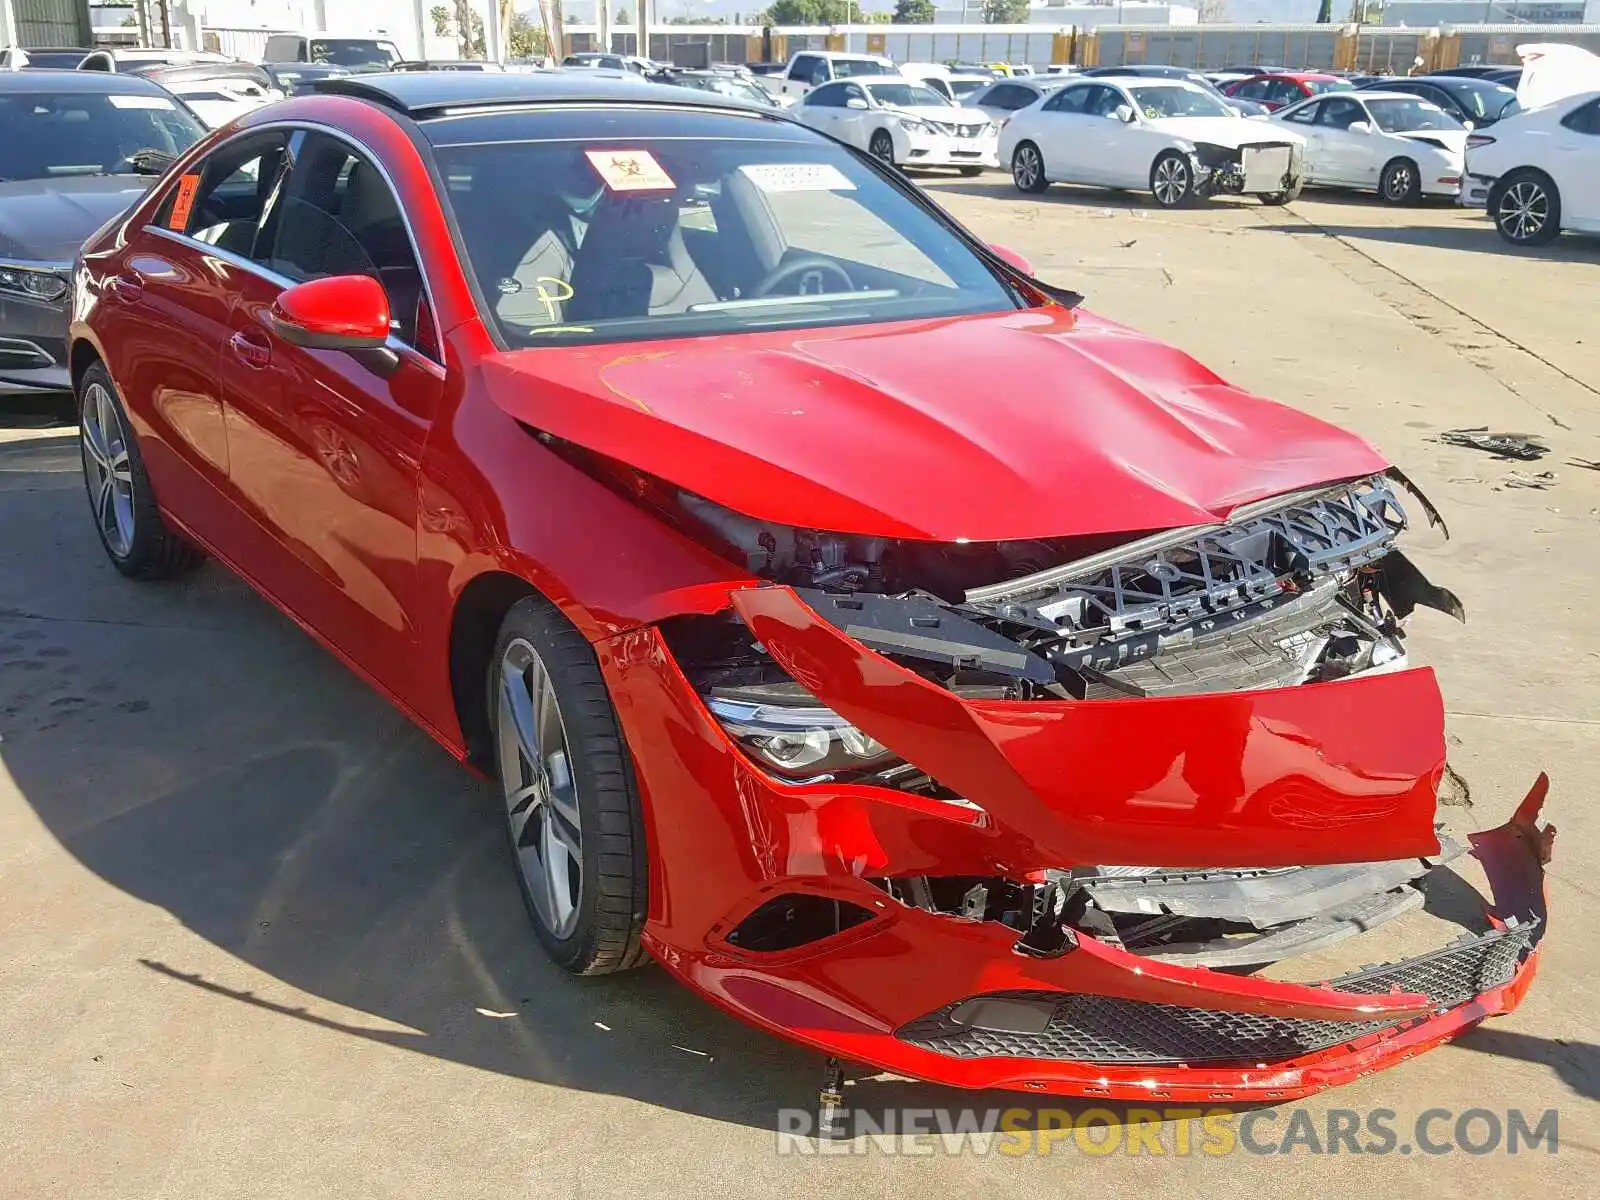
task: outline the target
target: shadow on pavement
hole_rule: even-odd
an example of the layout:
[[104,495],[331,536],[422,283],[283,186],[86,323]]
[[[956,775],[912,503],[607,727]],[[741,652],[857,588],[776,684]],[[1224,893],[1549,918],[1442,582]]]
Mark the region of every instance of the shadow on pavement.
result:
[[[1518,248],[1504,241],[1486,218],[1475,222],[1465,221],[1456,225],[1405,225],[1403,211],[1397,210],[1394,215],[1400,223],[1389,225],[1345,225],[1325,223],[1307,217],[1304,222],[1284,222],[1259,226],[1260,231],[1305,236],[1327,235],[1355,242],[1368,241],[1478,253],[1499,258],[1518,258],[1565,262],[1585,262],[1600,265],[1600,240],[1575,237],[1563,237],[1544,247]],[[1485,278],[1485,286],[1491,286],[1491,281]]]
[[[0,760],[51,835],[82,864],[117,889],[168,912],[183,926],[283,986],[246,987],[130,944],[120,966],[157,972],[179,994],[200,990],[219,1004],[245,1004],[361,1038],[515,1078],[608,1094],[754,1128],[777,1128],[779,1108],[812,1110],[822,1078],[822,1057],[745,1027],[652,968],[604,979],[572,979],[547,962],[530,931],[504,846],[497,789],[477,780],[286,620],[213,565],[174,586],[139,585],[117,577],[98,550],[71,467],[72,440],[62,437],[0,445],[0,468],[25,467],[32,484],[6,489],[7,530],[0,555]],[[853,1106],[1087,1107],[1089,1102],[952,1090],[862,1076],[848,1091]],[[1487,1033],[1472,1048],[1529,1058],[1538,1039]],[[1576,1070],[1593,1095],[1593,1052],[1576,1068],[1552,1050],[1555,1070]]]

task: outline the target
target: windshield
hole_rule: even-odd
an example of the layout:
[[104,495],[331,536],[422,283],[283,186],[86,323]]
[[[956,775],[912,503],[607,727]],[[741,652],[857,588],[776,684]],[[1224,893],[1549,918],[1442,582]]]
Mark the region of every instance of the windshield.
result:
[[28,66],[34,68],[61,69],[76,69],[87,55],[88,51],[76,50],[50,51],[41,50],[26,50]]
[[174,156],[186,149],[206,132],[193,116],[165,96],[143,94],[67,93],[40,92],[0,94],[0,180],[41,179],[81,175],[138,174],[130,160],[143,149]]
[[1514,90],[1499,85],[1463,80],[1457,81],[1449,90],[1473,116],[1493,118],[1507,117],[1521,111]]
[[[498,128],[480,126],[482,141],[449,144],[450,129],[430,126],[446,193],[489,316],[507,344],[519,347],[727,334],[778,328],[829,326],[1009,310],[1018,301],[957,234],[844,147],[798,129],[728,115],[633,113],[627,132],[590,114],[497,116]],[[641,124],[654,128],[660,137],[633,137]]]
[[393,42],[370,39],[339,38],[335,39],[313,39],[310,44],[310,60],[314,63],[330,64],[350,68],[388,68],[402,58]]
[[1138,84],[1129,87],[1145,117],[1152,120],[1176,117],[1229,117],[1234,114],[1227,106],[1207,93],[1188,87],[1170,84]]
[[988,86],[991,81],[978,79],[968,80],[957,79],[948,81],[950,87],[954,95],[959,98],[967,97]]
[[1366,106],[1379,129],[1387,133],[1429,130],[1461,130],[1460,122],[1433,104],[1420,99],[1377,99],[1368,101]]
[[688,76],[678,78],[675,82],[683,86],[715,93],[772,108],[775,104],[769,92],[749,80],[722,76]]
[[869,59],[836,59],[831,62],[835,78],[846,78],[858,76],[870,76],[893,75],[898,69],[892,65]]
[[1354,85],[1347,80],[1341,79],[1305,79],[1302,86],[1312,94],[1319,94],[1327,92],[1348,91],[1355,90]]
[[951,102],[942,94],[927,86],[905,82],[867,84],[867,89],[878,104],[886,107],[951,106]]

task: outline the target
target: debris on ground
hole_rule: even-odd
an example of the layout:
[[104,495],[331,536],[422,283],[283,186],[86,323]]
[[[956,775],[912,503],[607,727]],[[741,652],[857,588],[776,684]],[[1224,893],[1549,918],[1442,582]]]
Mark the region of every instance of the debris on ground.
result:
[[1575,466],[1589,470],[1600,471],[1600,461],[1576,457],[1567,459],[1567,465]]
[[1494,485],[1493,490],[1515,488],[1545,490],[1555,485],[1558,481],[1557,475],[1551,471],[1532,473],[1517,471],[1510,471],[1499,484]]
[[1529,461],[1539,459],[1549,452],[1547,446],[1536,436],[1518,433],[1490,433],[1487,427],[1470,427],[1443,431],[1435,440],[1439,443],[1483,450],[1499,457]]

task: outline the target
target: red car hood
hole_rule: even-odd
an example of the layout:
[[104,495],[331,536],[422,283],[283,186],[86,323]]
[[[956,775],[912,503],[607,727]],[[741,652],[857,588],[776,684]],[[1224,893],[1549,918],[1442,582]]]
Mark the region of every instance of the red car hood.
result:
[[1138,531],[1214,522],[1240,504],[1301,487],[1383,470],[1387,464],[1367,442],[1310,416],[1232,388],[1185,354],[1119,326],[1083,314],[1050,308],[975,317],[614,345],[523,350],[491,356],[483,368],[492,401],[519,421],[639,468],[746,515],[777,523],[849,533],[946,541],[984,541]]

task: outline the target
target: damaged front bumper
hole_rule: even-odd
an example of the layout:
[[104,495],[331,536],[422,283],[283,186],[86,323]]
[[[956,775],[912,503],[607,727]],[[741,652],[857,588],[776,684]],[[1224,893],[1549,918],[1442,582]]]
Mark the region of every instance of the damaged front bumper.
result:
[[632,630],[597,647],[635,762],[652,852],[647,946],[673,973],[736,1015],[830,1054],[936,1082],[1147,1100],[1292,1099],[1406,1058],[1518,1003],[1532,978],[1546,921],[1542,874],[1552,834],[1538,825],[1543,777],[1507,824],[1470,839],[1493,893],[1488,930],[1431,953],[1310,986],[1230,972],[1314,950],[1420,904],[1414,881],[1461,851],[1434,831],[1435,795],[1444,768],[1443,705],[1431,670],[1407,668],[1391,618],[1420,603],[1460,608],[1393,551],[1392,495],[1368,481],[1237,511],[1225,527],[1152,537],[1111,551],[948,601],[778,586],[733,589],[729,622],[813,707],[795,734],[754,698],[777,692],[732,686],[668,625]]

